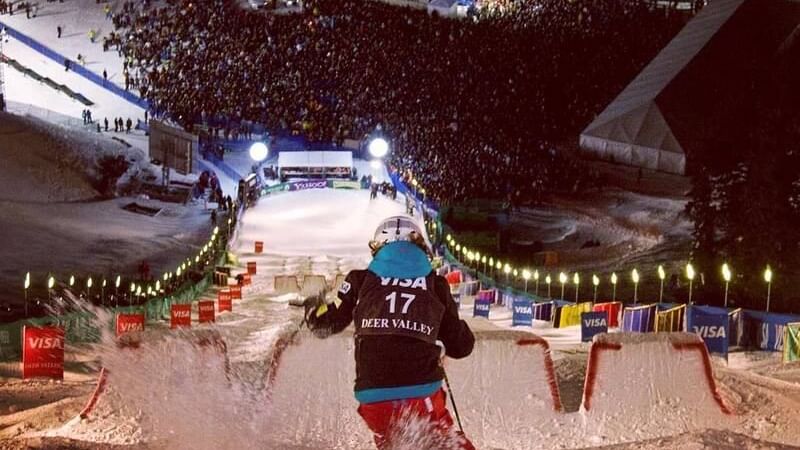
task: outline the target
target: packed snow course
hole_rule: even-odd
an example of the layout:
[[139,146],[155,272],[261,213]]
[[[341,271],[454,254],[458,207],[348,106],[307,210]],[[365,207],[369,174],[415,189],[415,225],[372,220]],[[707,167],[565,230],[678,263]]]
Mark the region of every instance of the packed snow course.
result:
[[[149,325],[138,348],[121,348],[110,335],[95,347],[67,347],[67,370],[63,383],[0,377],[0,447],[5,448],[214,448],[373,448],[369,434],[357,415],[351,389],[354,375],[351,333],[319,341],[298,328],[301,312],[288,304],[324,283],[333,287],[349,269],[363,267],[369,259],[366,243],[379,220],[402,211],[402,205],[382,198],[369,202],[367,192],[325,190],[288,193],[265,199],[245,214],[238,240],[232,247],[241,273],[248,261],[256,262],[259,270],[232,311],[220,314],[215,324],[196,326],[191,330],[168,330],[166,324]],[[555,329],[537,320],[531,328],[511,328],[511,313],[503,307],[492,307],[489,319],[472,319],[472,298],[464,298],[461,313],[479,337],[473,356],[445,363],[466,433],[479,448],[533,449],[608,446],[615,448],[781,448],[800,444],[800,367],[796,364],[782,365],[771,352],[731,353],[728,363],[704,358],[694,337],[683,335],[633,336],[611,335],[598,339],[597,350],[580,341],[578,328]],[[206,219],[184,209],[170,210],[159,221],[123,214],[99,234],[87,235],[83,217],[112,218],[117,201],[85,203],[97,194],[85,175],[86,161],[46,162],[56,143],[35,144],[29,129],[43,126],[27,118],[25,124],[3,117],[1,132],[13,142],[26,142],[26,149],[7,147],[0,188],[7,213],[1,228],[13,231],[8,258],[23,254],[36,258],[42,271],[52,266],[97,265],[83,254],[111,249],[112,260],[126,264],[164,244],[163,235],[182,237],[178,230]],[[622,256],[662,247],[662,239],[643,228],[687,229],[679,216],[684,201],[621,194],[613,215],[593,201],[571,206],[581,221],[554,219],[548,212],[517,216],[520,228],[553,229],[554,241],[586,240],[601,232],[599,240],[617,245]],[[110,27],[100,6],[90,0],[43,4],[38,19],[2,16],[3,21],[73,60],[79,52],[88,58],[85,68],[99,74],[107,68],[110,83],[121,84],[122,61],[114,51],[102,52],[100,43],[90,43],[85,32]],[[141,119],[144,110],[12,38],[3,46],[6,56],[91,100],[94,119],[119,117]],[[94,130],[80,121],[83,104],[5,65],[9,110],[65,126]],[[119,137],[147,155],[146,136],[136,131],[130,134],[83,133],[79,143],[88,149],[102,148],[131,157],[127,150],[109,145],[109,136]],[[106,367],[110,376],[94,410],[83,420],[76,416],[93,392],[96,373],[81,370],[86,364]],[[18,190],[21,169],[41,171],[33,176],[44,180],[36,190]],[[425,448],[420,436],[412,433],[403,448]],[[197,344],[210,336],[225,343],[224,350]],[[60,236],[57,243],[36,244],[44,234]],[[73,140],[74,135],[54,127],[50,134]],[[217,299],[217,288],[212,288],[197,300]],[[254,253],[254,241],[264,241],[264,253]],[[62,39],[54,39],[56,24],[65,28]],[[114,250],[137,236],[146,240]],[[54,225],[48,218],[55,216],[67,218]],[[606,250],[597,250],[596,258],[607,259]]]
[[[12,443],[41,438],[45,442],[81,441],[83,446],[126,445],[149,448],[311,448],[372,449],[370,435],[357,415],[352,390],[354,375],[351,331],[320,341],[298,327],[302,312],[288,303],[307,294],[304,279],[313,280],[312,290],[320,286],[319,274],[330,287],[350,269],[364,266],[370,258],[366,244],[379,220],[402,211],[403,204],[382,198],[370,201],[368,192],[326,189],[285,193],[263,198],[244,214],[237,240],[231,246],[236,261],[233,272],[244,272],[247,262],[256,262],[257,272],[232,311],[219,314],[216,324],[196,326],[190,330],[168,330],[165,324],[148,325],[137,348],[120,348],[111,335],[95,348],[68,349],[72,359],[96,361],[108,370],[107,385],[87,419],[55,420],[53,408],[40,411],[41,417],[28,411],[28,426],[10,435],[0,429],[0,437],[16,436]],[[716,377],[697,336],[685,334],[625,335],[618,333],[599,338],[588,355],[589,344],[581,344],[577,328],[553,329],[538,320],[533,329],[546,338],[541,339],[526,328],[511,329],[508,310],[493,307],[489,319],[471,319],[472,299],[465,299],[460,309],[478,338],[473,355],[463,360],[447,360],[445,364],[466,433],[479,448],[575,448],[641,441],[663,436],[666,447],[683,433],[713,429],[743,432],[768,441],[798,444],[796,408],[800,405],[800,389],[795,381],[782,381],[715,364]],[[196,344],[211,332],[225,342],[225,351]],[[420,448],[423,435],[411,433],[402,448]],[[733,444],[747,444],[749,438],[729,432],[727,439]],[[216,299],[218,288],[212,288],[197,300]],[[263,242],[263,253],[255,253],[255,241]],[[79,375],[67,373],[66,380],[75,380]],[[602,346],[606,349],[597,357],[592,355]],[[745,359],[736,364],[750,367]],[[14,413],[5,417],[12,424]]]

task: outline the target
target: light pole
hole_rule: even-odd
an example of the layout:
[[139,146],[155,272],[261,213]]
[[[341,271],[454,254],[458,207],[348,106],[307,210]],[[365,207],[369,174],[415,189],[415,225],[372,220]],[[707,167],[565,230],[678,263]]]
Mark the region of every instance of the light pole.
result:
[[87,300],[91,302],[91,290],[93,283],[91,276],[89,276],[86,282],[87,292]]
[[726,309],[728,304],[728,299],[729,283],[732,277],[732,273],[727,263],[723,263],[722,268],[722,275],[725,282],[724,305]]
[[660,281],[660,288],[659,303],[662,303],[663,299],[663,294],[665,275],[666,277],[665,271],[662,265],[658,265],[658,274]]
[[575,272],[573,278],[573,282],[575,285],[575,301],[576,305],[578,303],[579,293],[580,278],[578,272]]
[[687,263],[686,270],[686,276],[689,281],[689,290],[688,299],[689,305],[692,305],[693,280],[696,274],[694,269],[691,263]]
[[592,275],[593,293],[593,303],[596,303],[597,299],[597,295],[598,287],[600,282],[600,278],[595,274]]
[[47,287],[48,285],[48,304],[52,299],[52,291],[54,287],[55,283],[55,279],[51,274],[48,278]]
[[494,266],[494,262],[493,257],[490,257],[488,261],[488,271],[486,271],[487,276],[491,278],[492,278],[492,276],[491,272],[493,272]]
[[506,285],[509,285],[509,275],[511,271],[511,268],[509,264],[507,263],[506,263],[503,268],[503,271],[505,275],[505,281]]
[[481,262],[483,266],[483,273],[486,274],[486,269],[487,259],[485,255],[483,255],[481,259]]
[[498,272],[502,269],[502,265],[501,261],[498,260],[495,267]]
[[610,279],[612,286],[612,301],[616,301],[616,287],[618,280],[616,273],[612,272]]
[[119,307],[119,300],[118,302],[119,293],[118,295],[120,285],[121,283],[121,276],[119,275],[118,274],[115,280],[115,296],[114,294],[115,300],[115,307]]
[[29,316],[28,315],[28,290],[30,286],[30,272],[26,272],[26,274],[24,282],[24,309],[25,317]]
[[634,305],[636,305],[638,300],[638,284],[640,280],[640,276],[636,268],[635,267],[632,271],[631,275],[633,283],[635,288],[634,293]]
[[461,261],[460,256],[461,250],[461,246],[460,244],[456,244],[455,250],[456,252],[455,256],[459,262]]
[[136,284],[133,282],[131,282],[130,287],[130,293],[128,299],[129,306],[131,306],[132,302],[132,299],[135,294],[136,290]]
[[547,285],[547,297],[548,299],[552,298],[551,295],[551,285],[552,279],[550,275],[549,274],[545,276],[545,281]]
[[568,279],[567,275],[563,272],[562,271],[559,275],[559,280],[561,284],[561,299],[563,302],[564,298],[565,285],[568,280]]
[[528,284],[528,280],[529,280],[531,276],[531,272],[529,270],[525,269],[524,269],[522,273],[522,274],[524,281],[524,292],[527,293]]
[[764,275],[764,279],[768,286],[767,295],[766,312],[769,312],[770,306],[771,283],[773,277],[773,273],[769,265],[765,269]]
[[540,276],[538,270],[535,270],[533,274],[533,277],[535,281],[535,295],[539,296],[538,295],[539,287],[539,282]]

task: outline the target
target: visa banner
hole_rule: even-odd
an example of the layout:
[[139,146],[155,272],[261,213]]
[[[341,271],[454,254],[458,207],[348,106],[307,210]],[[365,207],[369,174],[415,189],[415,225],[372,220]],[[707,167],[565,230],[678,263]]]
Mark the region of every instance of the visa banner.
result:
[[525,326],[532,327],[533,315],[533,310],[532,301],[528,299],[524,299],[514,298],[513,303],[512,326]]
[[51,326],[47,327],[32,327],[27,325],[23,327],[22,378],[44,377],[58,379],[63,379],[64,369],[64,347],[65,333],[64,328]]
[[492,301],[484,299],[476,298],[474,304],[473,317],[482,317],[489,318],[490,308]]
[[199,301],[198,303],[199,315],[198,319],[200,323],[215,322],[215,304],[213,300],[209,301]]
[[144,331],[145,322],[145,318],[144,314],[132,314],[118,313],[116,317],[116,336],[118,337],[129,332],[137,332]]
[[690,316],[690,326],[689,332],[698,334],[704,341],[710,353],[722,354],[727,356],[729,344],[729,323],[727,314],[699,314],[695,308],[690,308],[689,312]]
[[174,329],[181,327],[191,327],[191,304],[171,304],[170,321],[170,328]]
[[596,311],[594,312],[585,312],[581,313],[581,340],[584,342],[591,341],[595,335],[608,332],[608,311]]

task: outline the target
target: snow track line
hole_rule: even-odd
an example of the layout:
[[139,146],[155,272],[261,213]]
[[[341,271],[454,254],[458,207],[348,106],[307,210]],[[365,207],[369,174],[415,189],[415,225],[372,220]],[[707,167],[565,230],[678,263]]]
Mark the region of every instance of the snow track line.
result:
[[102,368],[98,377],[97,385],[85,407],[81,411],[78,416],[82,419],[86,419],[96,406],[98,400],[100,395],[104,392],[107,385],[107,372],[106,368]]
[[726,404],[719,391],[713,375],[713,371],[708,351],[704,343],[681,343],[675,342],[671,345],[678,351],[695,351],[700,352],[703,361],[705,377],[709,388],[716,402],[719,406],[722,412],[728,415],[734,414],[732,409]]
[[591,410],[591,400],[593,395],[596,382],[599,360],[601,352],[608,351],[618,351],[622,349],[622,345],[602,342],[598,342],[592,344],[587,365],[586,375],[584,387],[583,400],[583,406],[586,411]]
[[297,329],[287,333],[282,333],[275,343],[274,348],[267,366],[269,371],[267,375],[266,392],[267,398],[270,398],[282,359],[283,354],[286,350],[293,342],[300,330],[300,326]]
[[521,339],[517,341],[517,345],[522,346],[540,346],[544,349],[545,359],[545,368],[547,375],[547,381],[550,388],[553,405],[553,410],[557,412],[563,412],[563,408],[562,404],[553,362],[551,357],[551,353],[548,342],[540,337],[537,336],[532,338]]

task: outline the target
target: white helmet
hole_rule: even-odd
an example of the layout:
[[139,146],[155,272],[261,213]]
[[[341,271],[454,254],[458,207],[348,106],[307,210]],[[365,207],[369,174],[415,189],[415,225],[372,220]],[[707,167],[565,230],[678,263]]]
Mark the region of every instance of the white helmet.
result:
[[399,215],[401,216],[393,216],[383,220],[374,233],[373,239],[370,243],[370,248],[375,252],[384,245],[391,242],[400,241],[409,241],[421,246],[427,253],[431,253],[428,247],[424,232],[411,217]]

